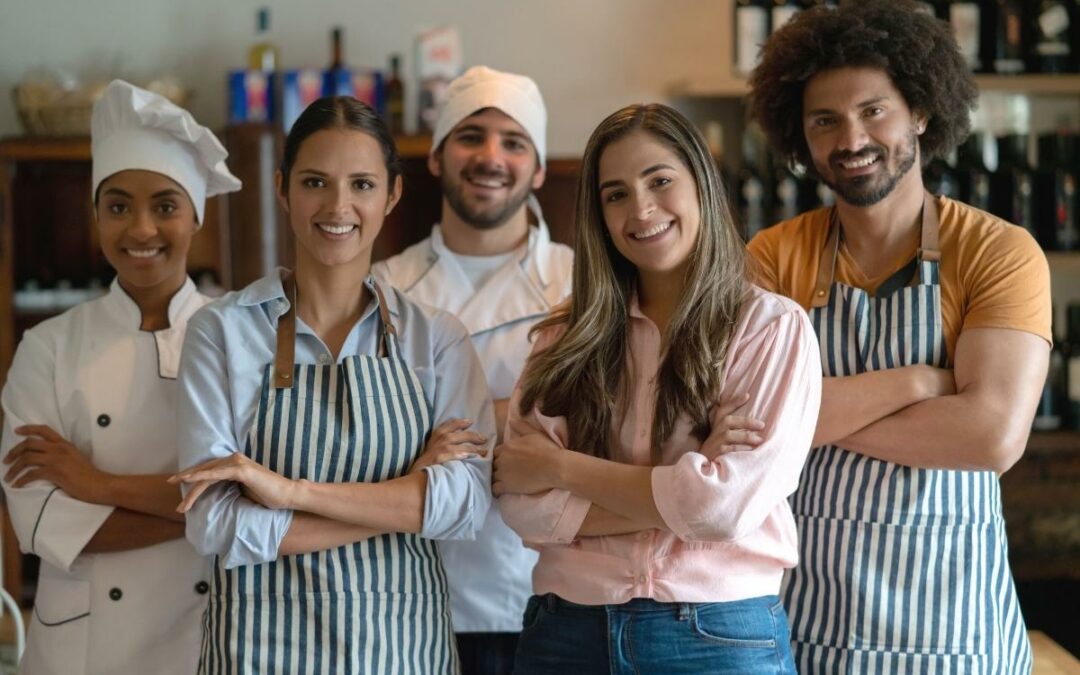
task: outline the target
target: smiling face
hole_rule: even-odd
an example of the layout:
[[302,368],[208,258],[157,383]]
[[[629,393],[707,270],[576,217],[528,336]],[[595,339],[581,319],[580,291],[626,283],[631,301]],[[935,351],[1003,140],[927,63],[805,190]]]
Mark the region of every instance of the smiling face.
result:
[[871,206],[885,199],[905,180],[921,180],[918,171],[911,171],[919,162],[918,136],[925,130],[925,120],[912,112],[886,72],[880,69],[844,67],[820,72],[809,81],[804,92],[804,131],[816,171],[825,183],[832,188],[840,199],[854,206]]
[[279,198],[296,238],[297,262],[305,261],[328,267],[354,263],[364,266],[370,265],[373,244],[387,215],[399,199],[401,192],[400,176],[391,184],[382,150],[376,138],[361,131],[334,128],[317,131],[302,141],[289,174],[287,195],[283,191],[283,175],[277,175]]
[[675,152],[650,132],[637,130],[613,142],[603,150],[598,163],[599,197],[607,231],[616,249],[642,273],[667,273],[684,271],[697,242],[701,219],[701,211],[696,182],[689,168]]
[[188,195],[179,184],[164,175],[144,170],[125,170],[108,177],[99,185],[96,211],[101,247],[106,258],[116,271],[121,284],[130,291],[173,291],[182,285],[186,277],[186,263],[192,237],[197,228],[195,209]]
[[433,175],[441,179],[443,194],[452,209],[463,222],[479,229],[493,229],[507,222],[522,209],[531,191],[540,187],[544,179],[544,169],[538,165],[537,151],[525,130],[513,119],[498,109],[487,108],[466,118],[451,131],[439,150],[429,158],[429,167]]

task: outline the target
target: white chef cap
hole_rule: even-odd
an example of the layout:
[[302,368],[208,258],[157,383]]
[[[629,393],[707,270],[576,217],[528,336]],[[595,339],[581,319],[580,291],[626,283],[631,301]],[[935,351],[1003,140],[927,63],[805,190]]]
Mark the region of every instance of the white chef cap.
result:
[[114,80],[106,88],[102,97],[93,107],[91,127],[92,187],[95,201],[100,184],[113,174],[126,170],[145,170],[161,174],[175,181],[186,191],[194,206],[199,225],[203,223],[206,197],[240,190],[241,183],[227,168],[224,162],[229,153],[210,130],[198,124],[190,113],[158,95],[121,80]]
[[496,108],[515,120],[526,131],[537,151],[540,165],[544,165],[546,156],[546,133],[547,115],[544,101],[535,82],[526,76],[502,72],[483,66],[474,66],[449,84],[440,110],[433,135],[432,152],[436,151],[452,129],[464,119],[485,108]]

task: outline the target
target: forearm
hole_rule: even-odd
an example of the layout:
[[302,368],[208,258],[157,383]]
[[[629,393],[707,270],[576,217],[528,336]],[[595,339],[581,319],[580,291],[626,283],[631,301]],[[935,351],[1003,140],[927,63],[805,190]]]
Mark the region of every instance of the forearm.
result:
[[1022,455],[1027,440],[1031,417],[1029,411],[1004,407],[971,393],[940,397],[918,403],[858,431],[836,443],[841,447],[878,459],[908,466],[933,469],[988,470],[1003,473]]
[[347,524],[358,525],[381,532],[400,532],[419,533],[423,527],[427,474],[423,470],[396,479],[375,483],[318,483],[302,480],[296,483],[292,506],[295,510],[307,512]]
[[510,399],[498,399],[493,401],[496,426],[496,443],[502,443],[509,409]]
[[931,374],[924,366],[907,367],[874,371],[851,376],[827,377],[822,380],[822,401],[812,446],[817,447],[835,442],[848,437],[860,430],[907,407],[926,399],[930,396],[929,387],[922,387],[918,376]]
[[649,525],[615,513],[595,504],[592,504],[579,530],[578,535],[584,537],[628,534],[653,528]]
[[384,532],[362,526],[330,519],[304,512],[295,512],[290,526],[280,544],[278,551],[279,555],[296,555],[337,548],[379,535]]
[[181,499],[181,492],[179,486],[167,483],[168,474],[152,475],[129,475],[107,474],[100,493],[99,503],[179,522],[183,522],[184,516],[175,510]]
[[85,546],[82,553],[107,553],[138,549],[184,537],[185,527],[183,522],[120,508],[116,508]]
[[652,467],[630,465],[602,459],[574,451],[565,451],[559,454],[557,473],[558,488],[565,489],[617,515],[634,522],[639,530],[648,528],[667,529],[654,501],[651,478]]

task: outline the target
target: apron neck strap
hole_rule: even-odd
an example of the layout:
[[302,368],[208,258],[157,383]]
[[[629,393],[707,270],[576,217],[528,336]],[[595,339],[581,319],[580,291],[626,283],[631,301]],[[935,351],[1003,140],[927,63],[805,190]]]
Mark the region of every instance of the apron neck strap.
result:
[[[297,291],[294,274],[290,271],[282,280],[283,289],[290,308],[278,319],[277,341],[274,364],[274,388],[291,388],[293,383],[295,360],[296,310]],[[383,330],[380,343],[380,358],[390,353],[390,344],[397,331],[391,320],[384,295],[376,282],[374,286]]]
[[[835,268],[839,245],[841,230],[836,206],[830,210],[828,235],[820,257],[817,277],[810,307],[823,307],[828,304],[832,284],[835,277]],[[924,192],[924,201],[921,213],[921,234],[917,257],[918,261],[935,262],[940,261],[939,234],[940,224],[937,204],[930,192]]]

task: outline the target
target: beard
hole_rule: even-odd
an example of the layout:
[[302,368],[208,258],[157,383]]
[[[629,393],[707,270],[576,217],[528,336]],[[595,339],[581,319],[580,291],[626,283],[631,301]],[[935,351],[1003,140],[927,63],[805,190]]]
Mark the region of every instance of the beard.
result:
[[909,132],[907,143],[896,152],[896,168],[891,173],[888,168],[890,153],[881,145],[870,145],[857,152],[843,151],[834,152],[828,159],[830,167],[843,162],[875,156],[879,158],[878,162],[884,167],[883,171],[847,179],[839,179],[827,177],[826,173],[818,170],[823,182],[840,198],[852,206],[865,207],[875,205],[892,193],[901,180],[915,166],[918,135],[913,127]]
[[[470,202],[465,195],[465,186],[466,176],[460,176],[454,181],[443,178],[443,194],[452,209],[461,220],[475,228],[483,230],[495,229],[503,224],[519,211],[531,193],[531,184],[527,181],[522,181],[521,185],[512,188],[504,200],[491,202]],[[475,172],[477,176],[505,178],[506,174]]]

